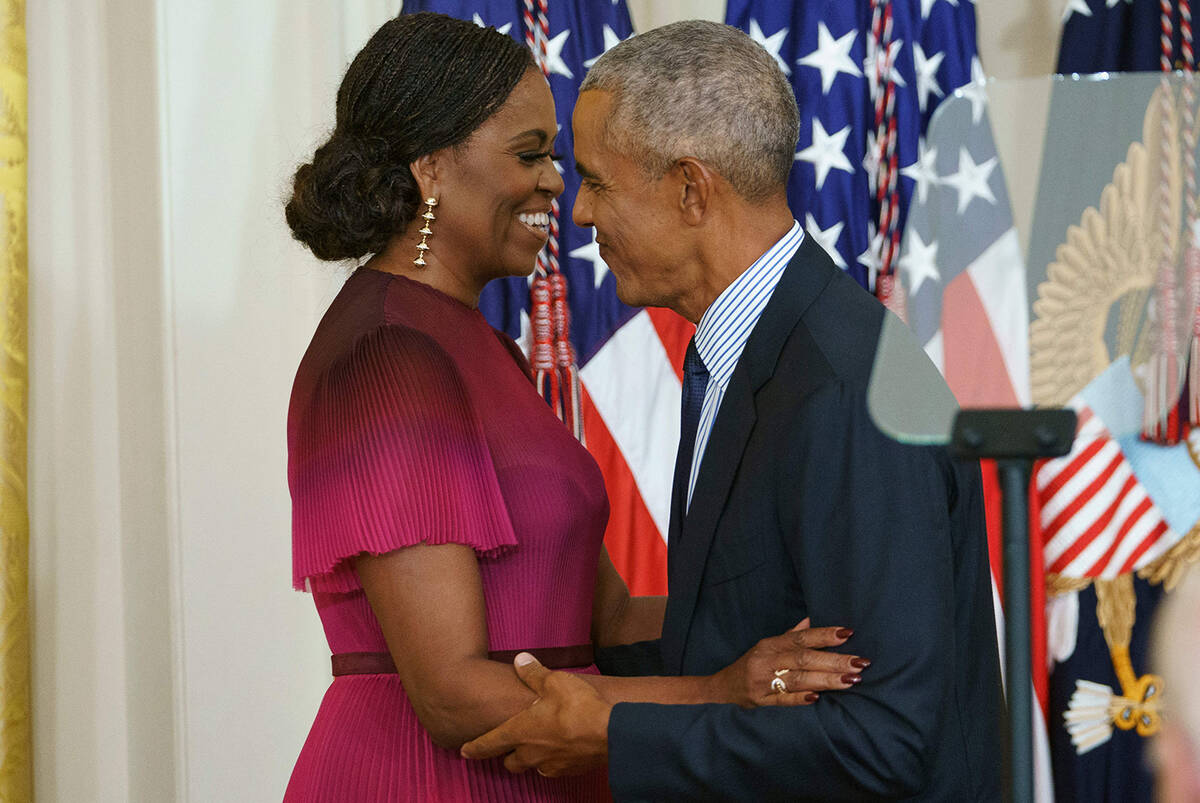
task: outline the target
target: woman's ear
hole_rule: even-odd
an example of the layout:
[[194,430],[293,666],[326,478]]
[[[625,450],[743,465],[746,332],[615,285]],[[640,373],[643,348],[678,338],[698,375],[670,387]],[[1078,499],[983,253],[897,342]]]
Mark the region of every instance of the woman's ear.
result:
[[437,151],[423,155],[410,163],[410,169],[418,186],[421,198],[438,197],[438,182],[442,165],[442,151]]

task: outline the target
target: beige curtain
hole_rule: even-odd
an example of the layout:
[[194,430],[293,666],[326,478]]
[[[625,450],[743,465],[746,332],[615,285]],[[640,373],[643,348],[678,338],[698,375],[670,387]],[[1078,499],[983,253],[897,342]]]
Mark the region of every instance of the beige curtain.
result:
[[32,800],[30,673],[30,639],[28,593],[29,532],[26,487],[27,397],[27,254],[26,221],[27,115],[25,21],[24,0],[8,0],[0,4],[0,216],[0,802]]

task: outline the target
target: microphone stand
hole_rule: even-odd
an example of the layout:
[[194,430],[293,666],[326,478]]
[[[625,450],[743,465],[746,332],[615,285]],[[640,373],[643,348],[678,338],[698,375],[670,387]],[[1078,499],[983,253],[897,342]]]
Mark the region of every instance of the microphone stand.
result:
[[1071,409],[962,409],[955,417],[951,442],[951,453],[960,460],[997,459],[1002,505],[1002,543],[1005,616],[1005,672],[1008,709],[1008,729],[1005,756],[1005,798],[1016,803],[1033,803],[1032,696],[1029,506],[1029,487],[1034,459],[1058,457],[1070,452],[1076,429],[1076,413]]

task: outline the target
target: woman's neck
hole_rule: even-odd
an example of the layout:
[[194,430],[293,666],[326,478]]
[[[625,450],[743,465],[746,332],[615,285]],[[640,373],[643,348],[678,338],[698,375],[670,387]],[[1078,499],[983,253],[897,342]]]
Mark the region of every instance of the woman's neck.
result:
[[393,239],[384,249],[373,256],[365,265],[369,268],[401,276],[431,287],[457,300],[473,309],[478,307],[479,297],[486,281],[481,282],[478,277],[465,275],[463,271],[452,267],[437,256],[433,249],[424,252],[425,266],[416,266],[413,261],[417,253],[416,240],[410,242],[408,237],[402,236]]

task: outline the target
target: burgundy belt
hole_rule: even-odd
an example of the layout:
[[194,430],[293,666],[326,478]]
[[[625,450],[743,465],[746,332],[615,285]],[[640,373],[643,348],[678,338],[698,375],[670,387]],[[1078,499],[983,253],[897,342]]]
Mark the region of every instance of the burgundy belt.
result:
[[[594,663],[594,653],[592,644],[584,644],[561,647],[539,648],[521,650],[489,651],[488,656],[490,660],[510,664],[519,652],[530,652],[545,666],[552,669],[587,667]],[[386,652],[352,652],[331,655],[332,671],[333,676],[364,674],[397,674],[396,668],[391,655]]]

